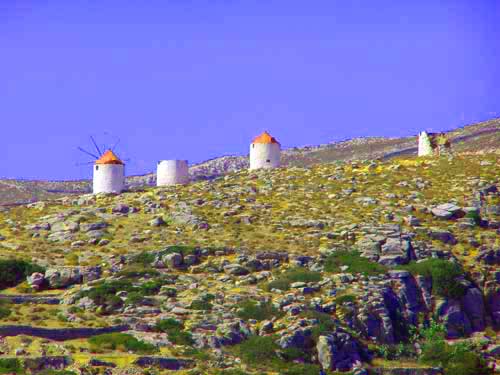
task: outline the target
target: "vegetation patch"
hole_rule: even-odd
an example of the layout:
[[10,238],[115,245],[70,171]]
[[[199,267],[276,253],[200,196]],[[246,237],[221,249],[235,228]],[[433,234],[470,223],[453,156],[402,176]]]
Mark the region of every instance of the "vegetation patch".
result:
[[4,359],[0,359],[0,374],[20,374],[24,373],[20,360],[15,358],[2,358]]
[[484,360],[474,349],[469,343],[460,343],[451,345],[446,342],[446,328],[442,325],[432,322],[428,328],[421,330],[419,335],[421,343],[422,353],[420,357],[420,361],[426,364],[443,367],[444,371],[446,375],[486,375],[491,374],[491,369],[488,368]]
[[325,271],[333,273],[342,273],[341,266],[346,266],[348,267],[346,272],[353,273],[358,273],[370,276],[372,276],[386,273],[388,268],[361,256],[359,252],[355,251],[338,251],[326,258],[325,267]]
[[5,301],[1,300],[0,301],[0,319],[4,319],[10,316],[12,312],[8,305]]
[[273,289],[285,290],[289,290],[292,283],[297,282],[317,282],[321,281],[322,277],[321,272],[311,271],[305,268],[301,268],[297,267],[288,270],[281,274],[274,280],[270,282],[266,285],[266,289],[269,291]]
[[316,320],[317,324],[313,327],[312,332],[313,337],[317,340],[322,333],[331,331],[335,329],[335,324],[332,318],[329,314],[312,310],[307,310],[303,312],[302,311],[301,316],[307,319]]
[[466,287],[460,283],[459,279],[464,276],[464,272],[461,266],[446,260],[438,259],[430,259],[416,263],[412,263],[400,267],[416,275],[421,275],[432,279],[432,290],[433,294],[443,297],[455,298],[456,299],[460,298],[466,293]]
[[156,352],[159,350],[153,345],[139,340],[130,334],[120,333],[112,333],[95,336],[88,339],[92,352],[100,352],[104,350],[115,350],[123,352],[131,352],[139,354],[151,354]]
[[271,301],[267,302],[260,302],[252,300],[245,300],[239,305],[239,309],[237,312],[237,316],[245,320],[253,319],[258,321],[269,320],[275,317],[280,317],[284,314],[273,305]]
[[116,295],[119,292],[128,292],[126,303],[131,304],[135,304],[139,303],[147,296],[153,295],[159,292],[161,287],[165,282],[161,279],[155,279],[139,285],[133,284],[131,280],[123,279],[121,280],[105,281],[95,286],[91,289],[80,293],[79,298],[87,296],[97,305],[101,307],[101,313],[106,314],[110,314],[123,306],[124,302],[121,298]]
[[212,310],[213,306],[211,302],[215,297],[214,295],[207,293],[192,301],[190,306],[189,308],[193,310],[197,310],[208,311]]
[[43,268],[39,266],[23,260],[10,259],[6,260],[0,260],[0,290],[12,287],[17,285],[26,279],[26,277],[36,272],[44,272]]
[[193,345],[194,341],[190,333],[184,331],[183,323],[171,318],[158,321],[155,326],[155,330],[159,332],[163,332],[168,334],[169,341],[176,345]]
[[350,294],[346,294],[344,295],[338,296],[335,301],[338,305],[341,305],[345,303],[354,303],[356,300],[356,296]]

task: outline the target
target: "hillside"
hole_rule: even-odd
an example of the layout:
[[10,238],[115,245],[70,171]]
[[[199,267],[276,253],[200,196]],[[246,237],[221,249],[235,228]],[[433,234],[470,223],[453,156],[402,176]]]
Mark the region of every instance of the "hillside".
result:
[[[454,131],[456,149],[464,153],[442,158],[416,158],[410,149],[415,139],[398,140],[368,139],[309,149],[287,151],[288,168],[251,172],[244,169],[228,173],[222,178],[198,181],[188,185],[162,188],[150,187],[117,195],[81,195],[0,210],[0,259],[17,259],[19,263],[0,262],[0,300],[6,301],[0,307],[0,366],[33,366],[34,357],[41,361],[40,367],[53,369],[49,357],[71,373],[157,374],[167,370],[180,374],[245,375],[317,375],[322,367],[329,374],[416,374],[474,375],[491,374],[500,354],[500,240],[500,164],[496,150],[498,134],[487,129],[500,124],[498,120]],[[325,162],[331,159],[353,159],[354,148],[361,160]],[[221,170],[211,166],[221,160],[206,163],[204,171]]]
[[[335,161],[357,160],[387,158],[405,155],[416,155],[416,137],[394,138],[370,137],[372,138],[361,138],[312,147],[299,147],[285,150],[282,154],[282,162],[284,166],[297,166],[302,167]],[[78,194],[90,192],[91,186],[89,181],[52,181],[0,180],[0,205],[4,205],[57,198],[70,194]],[[500,118],[452,130],[449,134],[455,151],[461,153],[496,152],[500,146]],[[208,179],[243,169],[248,167],[248,161],[246,156],[223,156],[190,167],[190,173],[195,180]],[[155,174],[148,174],[143,176],[132,176],[127,179],[128,188],[139,188],[146,185],[155,185]]]

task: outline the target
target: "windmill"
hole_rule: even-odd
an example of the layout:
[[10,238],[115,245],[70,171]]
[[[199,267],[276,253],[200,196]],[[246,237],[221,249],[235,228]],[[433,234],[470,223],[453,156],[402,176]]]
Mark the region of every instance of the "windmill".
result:
[[[106,147],[105,143],[101,148],[96,141],[94,136],[90,135],[89,137],[91,141],[92,145],[95,149],[95,151],[89,151],[81,147],[76,147],[79,151],[87,156],[93,159],[89,161],[76,163],[77,166],[87,165],[94,164],[98,160],[108,151],[115,153],[116,148],[122,140],[118,139],[113,142],[111,147]],[[124,162],[128,162],[131,160],[128,158],[126,159],[120,159]]]
[[89,151],[81,147],[77,147],[78,150],[88,156],[93,158],[93,160],[77,164],[78,165],[88,165],[93,164],[93,194],[104,193],[120,193],[123,191],[125,179],[125,174],[124,170],[125,166],[124,162],[116,155],[114,151],[120,140],[115,141],[112,147],[100,147],[93,136],[89,137],[96,152]]

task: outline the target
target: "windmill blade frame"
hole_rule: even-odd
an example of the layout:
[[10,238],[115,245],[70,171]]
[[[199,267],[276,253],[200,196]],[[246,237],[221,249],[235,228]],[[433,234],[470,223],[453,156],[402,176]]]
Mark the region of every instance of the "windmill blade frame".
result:
[[86,154],[90,156],[91,156],[97,160],[98,158],[99,160],[99,156],[97,156],[94,154],[86,150],[81,147],[77,147],[77,149]]
[[90,136],[90,138],[95,147],[98,152],[99,155],[102,155],[103,154],[101,150],[99,148],[93,136]]

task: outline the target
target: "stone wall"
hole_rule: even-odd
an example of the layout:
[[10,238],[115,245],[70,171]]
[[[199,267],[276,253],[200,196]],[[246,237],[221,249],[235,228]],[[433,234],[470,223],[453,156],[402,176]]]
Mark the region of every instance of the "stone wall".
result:
[[123,325],[100,328],[63,328],[57,329],[22,326],[6,325],[4,326],[0,326],[0,336],[6,337],[7,336],[12,336],[25,335],[59,341],[63,341],[75,339],[86,338],[102,334],[117,332],[122,332],[130,329],[129,325]]

